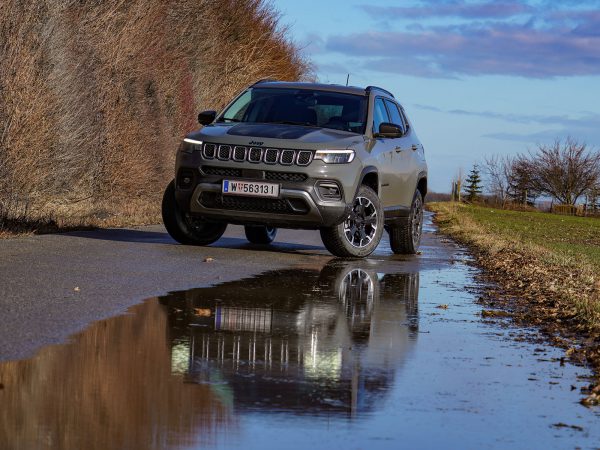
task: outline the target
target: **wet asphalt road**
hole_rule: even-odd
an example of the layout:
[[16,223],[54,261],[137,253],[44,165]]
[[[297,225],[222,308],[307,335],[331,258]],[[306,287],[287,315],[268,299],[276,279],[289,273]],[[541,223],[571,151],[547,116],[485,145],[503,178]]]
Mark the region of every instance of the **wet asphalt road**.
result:
[[[247,243],[241,226],[230,226],[222,239],[209,247],[192,247],[179,245],[168,236],[162,226],[151,226],[137,229],[116,229],[33,236],[0,241],[0,309],[2,313],[0,331],[0,361],[26,357],[43,345],[62,342],[70,335],[93,321],[124,312],[126,308],[149,297],[177,290],[203,286],[250,276],[269,270],[299,266],[324,264],[333,257],[323,248],[318,231],[280,230],[274,244],[267,249]],[[388,243],[384,240],[373,257],[390,261],[400,261],[412,267],[433,267],[446,262],[449,257],[448,250],[436,239],[435,249],[421,258],[407,258],[391,256]],[[432,244],[433,236],[426,236],[424,246]],[[204,262],[208,258],[213,258],[213,262]]]
[[175,245],[159,226],[134,230],[108,230],[0,241],[1,264],[0,391],[0,448],[17,449],[299,448],[389,449],[413,448],[597,448],[600,444],[599,412],[579,406],[579,388],[587,383],[588,370],[560,363],[561,352],[540,342],[535,330],[519,330],[503,319],[483,320],[477,302],[476,272],[464,250],[435,234],[429,223],[419,257],[393,257],[385,240],[367,261],[334,260],[321,248],[318,233],[283,231],[269,250],[246,245],[239,228],[232,228],[217,245],[203,249]]

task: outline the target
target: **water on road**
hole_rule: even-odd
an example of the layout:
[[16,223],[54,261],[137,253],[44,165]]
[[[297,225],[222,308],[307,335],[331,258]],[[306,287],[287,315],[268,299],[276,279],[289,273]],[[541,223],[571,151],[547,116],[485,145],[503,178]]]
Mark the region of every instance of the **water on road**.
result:
[[317,260],[290,269],[272,270],[255,277],[174,293],[133,306],[126,315],[94,323],[65,344],[43,347],[32,359],[0,363],[0,449],[185,449],[189,448],[300,449],[371,449],[412,448],[502,449],[597,448],[600,444],[600,419],[596,410],[581,407],[579,389],[587,383],[588,370],[559,362],[563,352],[535,341],[536,331],[516,329],[507,323],[482,319],[476,299],[476,270],[470,266],[466,252],[432,235],[432,227],[418,265],[413,259],[391,257],[384,244],[373,257],[363,261]]

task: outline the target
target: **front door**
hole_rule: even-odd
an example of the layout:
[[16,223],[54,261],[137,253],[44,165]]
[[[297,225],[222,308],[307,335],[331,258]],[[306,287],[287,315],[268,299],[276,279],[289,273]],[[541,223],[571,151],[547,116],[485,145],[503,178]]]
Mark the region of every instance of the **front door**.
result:
[[[379,174],[379,179],[381,188],[380,197],[383,208],[393,207],[395,205],[394,180],[395,176],[392,162],[394,149],[394,139],[389,138],[377,137],[375,140],[375,146],[372,154],[376,155]],[[383,98],[377,96],[374,101],[373,118],[373,133],[377,133],[382,122],[391,122]]]

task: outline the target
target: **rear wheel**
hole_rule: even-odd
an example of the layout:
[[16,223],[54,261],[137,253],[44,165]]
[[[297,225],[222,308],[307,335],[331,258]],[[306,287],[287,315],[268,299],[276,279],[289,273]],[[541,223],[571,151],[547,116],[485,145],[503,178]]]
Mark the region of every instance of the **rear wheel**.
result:
[[320,230],[322,240],[326,248],[334,255],[340,257],[365,257],[372,253],[379,243],[383,232],[384,220],[383,212],[380,201],[377,195],[369,186],[361,186],[353,203],[352,209],[345,221],[336,226],[324,228]]
[[244,227],[245,235],[249,242],[256,244],[264,244],[262,245],[270,244],[275,239],[277,232],[277,228],[268,226],[253,226],[247,225]]
[[413,199],[409,216],[397,224],[390,226],[389,230],[390,244],[392,251],[397,254],[415,254],[419,248],[422,233],[423,219],[423,200],[421,192],[417,190]]
[[165,227],[170,236],[179,243],[187,245],[197,245],[201,246],[210,244],[218,240],[226,230],[227,224],[208,222],[200,218],[192,217],[186,214],[181,209],[176,201],[175,194],[175,182],[171,180],[164,193],[162,203],[162,216]]

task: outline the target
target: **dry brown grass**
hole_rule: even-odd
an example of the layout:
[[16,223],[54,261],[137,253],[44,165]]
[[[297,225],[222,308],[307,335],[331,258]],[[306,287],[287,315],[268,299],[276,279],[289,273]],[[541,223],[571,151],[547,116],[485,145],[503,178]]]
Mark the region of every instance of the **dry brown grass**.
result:
[[99,223],[94,215],[111,217],[111,224],[143,222],[150,217],[148,203],[159,203],[162,190],[172,176],[174,151],[181,136],[197,126],[195,119],[198,110],[222,107],[232,96],[248,84],[264,76],[294,81],[310,76],[310,67],[279,25],[277,12],[264,0],[185,0],[174,2],[159,2],[152,0],[121,0],[109,2],[81,2],[72,0],[28,2],[5,0],[0,6],[0,206],[0,224],[50,222],[74,224]]
[[[600,277],[596,266],[590,261],[536,242],[519,233],[510,234],[501,232],[497,223],[490,221],[476,221],[469,210],[477,207],[448,202],[428,204],[429,208],[436,212],[436,220],[442,231],[471,248],[479,265],[483,267],[485,276],[500,286],[500,291],[490,288],[483,299],[484,303],[496,307],[504,307],[510,310],[516,320],[539,327],[556,343],[568,348],[568,355],[592,366],[598,375],[600,371]],[[583,401],[587,404],[597,404],[600,400],[600,387],[596,384],[590,387],[589,396]]]

